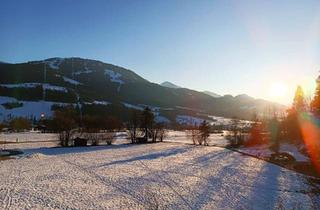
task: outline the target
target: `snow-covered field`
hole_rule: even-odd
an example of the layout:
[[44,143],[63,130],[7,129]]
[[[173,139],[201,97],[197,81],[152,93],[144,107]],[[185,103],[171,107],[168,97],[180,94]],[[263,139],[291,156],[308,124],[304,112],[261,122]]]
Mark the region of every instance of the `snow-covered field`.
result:
[[[243,147],[238,149],[239,151],[252,155],[262,158],[266,158],[271,156],[274,152],[270,150],[269,145],[258,145],[260,146],[247,147]],[[300,152],[296,146],[289,144],[282,144],[281,146],[280,144],[279,152],[284,152],[288,153],[293,156],[296,160],[297,161],[307,162],[310,161],[310,158]]]
[[[167,142],[175,142],[187,144],[192,144],[192,140],[187,137],[187,133],[184,131],[169,131],[167,135],[169,136],[166,139]],[[227,139],[225,139],[225,137],[220,134],[211,134],[208,139],[209,145],[214,146],[225,147],[229,143]]]
[[54,141],[58,140],[58,134],[54,133],[38,133],[26,132],[22,132],[20,133],[0,133],[0,141],[12,142],[16,142],[18,139],[18,142],[31,142],[48,141]]
[[6,142],[6,144],[0,144],[0,149],[20,149],[33,148],[50,147],[54,147],[58,146],[59,141],[58,140],[58,134],[52,133],[37,133],[23,132],[21,133],[0,133],[0,142]]
[[[0,209],[153,209],[158,206],[162,209],[275,209],[284,207],[284,209],[320,209],[320,197],[313,192],[315,186],[308,184],[308,177],[266,162],[225,149],[216,147],[208,147],[188,145],[171,140],[163,143],[140,145],[117,144],[112,146],[105,146],[78,148],[40,148],[24,149],[26,156],[19,158],[0,162]],[[182,138],[183,133],[176,132],[174,136],[168,138]]]
[[[41,113],[43,113],[48,117],[52,116],[53,113],[51,109],[53,105],[65,106],[70,104],[66,103],[54,102],[46,101],[20,101],[12,97],[10,97],[0,96],[0,120],[1,121],[8,118],[9,117],[25,117],[30,118],[35,117],[39,120]],[[3,106],[1,104],[5,104],[3,103],[21,103],[24,105],[21,107],[14,108],[12,109],[7,109]]]

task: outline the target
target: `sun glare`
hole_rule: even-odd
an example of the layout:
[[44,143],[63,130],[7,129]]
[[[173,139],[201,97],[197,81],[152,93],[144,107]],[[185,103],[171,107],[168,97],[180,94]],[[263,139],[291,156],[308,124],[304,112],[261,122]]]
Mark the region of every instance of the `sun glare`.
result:
[[275,98],[279,98],[283,97],[287,94],[288,90],[288,88],[285,84],[281,83],[273,83],[270,87],[269,93],[271,97]]

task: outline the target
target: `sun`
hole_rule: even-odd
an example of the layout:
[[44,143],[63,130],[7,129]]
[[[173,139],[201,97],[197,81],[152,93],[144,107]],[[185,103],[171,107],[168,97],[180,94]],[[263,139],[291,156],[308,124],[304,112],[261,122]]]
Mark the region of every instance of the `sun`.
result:
[[276,98],[280,98],[284,97],[287,93],[288,92],[288,88],[284,83],[278,82],[277,83],[273,83],[270,87],[269,93],[271,97]]

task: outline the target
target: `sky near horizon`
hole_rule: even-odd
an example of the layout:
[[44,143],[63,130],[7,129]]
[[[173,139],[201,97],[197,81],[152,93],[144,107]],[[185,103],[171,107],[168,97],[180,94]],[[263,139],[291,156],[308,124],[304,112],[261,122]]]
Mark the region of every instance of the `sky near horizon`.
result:
[[201,91],[208,90],[220,94],[245,94],[286,104],[290,104],[297,85],[302,85],[307,95],[313,94],[315,81],[320,69],[320,0],[258,0],[233,0],[227,1],[209,0],[195,1],[181,0],[113,0],[94,0],[90,1],[80,0],[30,0],[26,1],[10,0],[1,0],[0,27],[0,61],[11,62],[20,62],[43,59],[51,57],[79,57],[95,59],[129,68],[150,81],[158,83],[169,81],[181,86]]

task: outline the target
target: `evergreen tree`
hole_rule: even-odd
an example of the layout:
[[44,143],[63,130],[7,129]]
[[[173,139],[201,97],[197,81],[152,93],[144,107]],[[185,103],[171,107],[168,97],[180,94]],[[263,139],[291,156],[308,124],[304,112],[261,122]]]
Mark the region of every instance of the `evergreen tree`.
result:
[[280,125],[279,121],[276,115],[269,121],[268,125],[270,134],[271,145],[270,149],[278,154],[280,145],[279,139],[280,141],[279,137],[280,131],[279,132]]
[[261,133],[262,133],[262,125],[258,118],[256,113],[254,113],[252,121],[254,123],[251,126],[250,131],[250,135],[249,139],[246,143],[247,146],[251,146],[261,144],[263,143],[263,137]]
[[299,114],[302,112],[306,111],[307,109],[305,102],[304,95],[302,88],[298,85],[295,95],[294,100],[292,106],[287,112],[288,113],[286,118],[284,122],[284,126],[283,127],[285,128],[284,133],[288,136],[286,136],[291,143],[299,144],[303,142],[302,135],[299,122]]
[[292,108],[296,110],[297,112],[306,111],[306,106],[305,102],[304,93],[301,87],[302,86],[298,86],[296,91],[295,94],[295,95]]
[[317,84],[315,94],[313,99],[311,103],[311,108],[312,112],[313,112],[318,115],[320,115],[320,76],[319,76],[316,81]]

